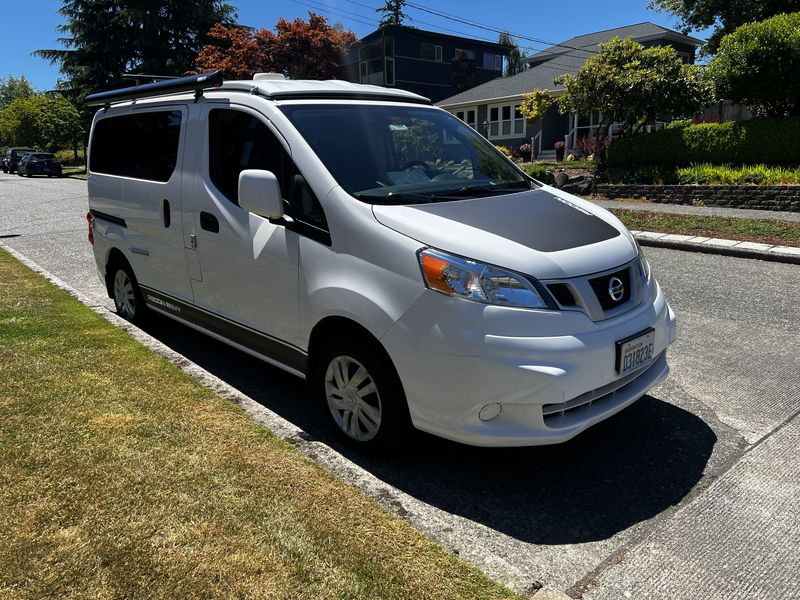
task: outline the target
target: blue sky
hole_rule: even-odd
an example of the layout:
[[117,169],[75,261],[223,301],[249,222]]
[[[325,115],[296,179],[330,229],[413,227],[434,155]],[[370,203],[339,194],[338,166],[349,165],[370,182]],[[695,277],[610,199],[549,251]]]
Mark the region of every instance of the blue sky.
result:
[[[648,0],[573,0],[569,2],[541,0],[518,1],[454,0],[412,0],[415,4],[529,37],[551,42],[560,42],[575,35],[649,20],[666,27],[675,27],[677,21],[670,15],[650,10],[646,7]],[[57,10],[61,5],[61,0],[30,0],[24,4],[13,0],[0,0],[0,77],[26,75],[38,89],[52,89],[58,77],[57,68],[30,54],[36,49],[56,47],[56,27],[62,22]],[[361,37],[376,28],[378,17],[373,9],[384,4],[382,0],[232,0],[239,13],[239,23],[260,28],[272,28],[279,18],[306,18],[309,9],[324,15],[332,22],[339,21]],[[414,9],[406,8],[418,28],[477,38],[496,40],[496,34]],[[520,45],[531,44],[531,50],[541,49],[542,45],[522,40]],[[695,33],[702,39],[706,35]]]

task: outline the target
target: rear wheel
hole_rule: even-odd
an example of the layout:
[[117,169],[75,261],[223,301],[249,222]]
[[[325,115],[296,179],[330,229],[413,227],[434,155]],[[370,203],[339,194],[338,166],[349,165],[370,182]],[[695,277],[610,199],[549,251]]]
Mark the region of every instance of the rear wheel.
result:
[[386,452],[399,448],[403,439],[411,430],[406,401],[400,380],[391,362],[378,342],[370,339],[365,335],[349,335],[328,342],[312,362],[312,371],[309,383],[315,396],[321,400],[331,417],[338,434],[351,446],[362,452]]
[[141,321],[146,308],[136,279],[131,269],[127,264],[118,263],[111,268],[111,280],[112,295],[117,313],[126,320],[136,323]]

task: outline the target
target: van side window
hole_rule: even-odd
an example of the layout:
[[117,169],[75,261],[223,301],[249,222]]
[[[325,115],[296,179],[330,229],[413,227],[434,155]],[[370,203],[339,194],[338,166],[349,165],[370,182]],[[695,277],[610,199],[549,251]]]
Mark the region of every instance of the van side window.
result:
[[281,143],[263,122],[248,113],[230,109],[212,109],[209,114],[209,175],[213,183],[228,200],[238,205],[238,180],[240,172],[246,169],[262,169],[270,171],[277,177],[284,199],[286,212],[298,223],[300,232],[313,238],[329,238],[327,224],[321,204]]
[[180,111],[156,111],[138,113],[103,119],[96,123],[92,137],[90,155],[90,170],[95,173],[109,174],[160,182],[167,182],[171,177],[177,163],[182,115]]

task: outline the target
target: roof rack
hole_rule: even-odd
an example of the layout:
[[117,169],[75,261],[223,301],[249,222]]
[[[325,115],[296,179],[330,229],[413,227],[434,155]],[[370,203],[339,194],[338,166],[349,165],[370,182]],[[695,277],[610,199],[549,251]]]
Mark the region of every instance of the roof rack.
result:
[[164,80],[146,84],[137,85],[116,90],[94,93],[86,97],[85,102],[87,106],[108,106],[113,102],[119,102],[139,98],[160,96],[195,90],[195,101],[201,96],[204,89],[220,87],[223,81],[223,75],[221,71],[214,71],[190,76]]
[[126,81],[130,80],[134,82],[134,85],[139,85],[145,83],[150,83],[165,80],[173,80],[178,78],[177,76],[157,75],[153,75],[133,73],[125,73],[121,78]]

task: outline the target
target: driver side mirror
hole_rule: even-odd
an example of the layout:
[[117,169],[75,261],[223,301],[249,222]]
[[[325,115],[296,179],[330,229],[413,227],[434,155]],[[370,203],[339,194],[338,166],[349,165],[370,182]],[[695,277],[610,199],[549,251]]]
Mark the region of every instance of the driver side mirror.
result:
[[238,198],[240,207],[252,213],[271,220],[280,219],[284,213],[282,196],[280,186],[276,177],[272,172],[258,169],[245,169],[239,174],[238,187]]

